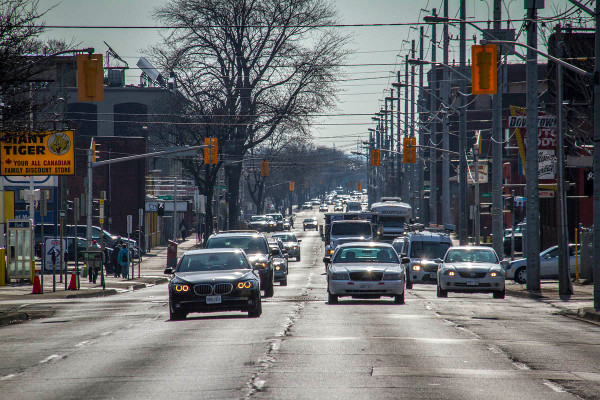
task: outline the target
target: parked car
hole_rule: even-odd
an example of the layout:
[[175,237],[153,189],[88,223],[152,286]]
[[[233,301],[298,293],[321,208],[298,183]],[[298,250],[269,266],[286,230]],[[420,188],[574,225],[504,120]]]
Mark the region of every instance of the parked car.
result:
[[272,297],[274,293],[274,274],[273,259],[270,253],[267,239],[263,234],[248,232],[224,232],[211,235],[208,239],[206,245],[206,249],[227,248],[238,248],[244,250],[254,268],[257,269],[260,277],[261,288],[265,293],[265,297]]
[[480,246],[463,246],[449,248],[437,273],[437,297],[447,297],[448,292],[483,293],[492,293],[494,298],[505,298],[505,274],[504,269],[496,253],[492,248]]
[[[540,278],[547,279],[555,279],[559,277],[558,264],[558,246],[553,246],[540,252]],[[513,279],[515,282],[523,284],[527,283],[527,258],[523,258],[511,262],[505,267],[506,279]],[[576,264],[575,244],[569,244],[569,260],[570,276],[574,277]],[[580,249],[578,249],[578,254],[580,257]]]
[[295,235],[291,234],[286,234],[280,233],[282,234],[275,234],[271,237],[280,239],[284,246],[287,251],[289,257],[295,257],[296,261],[300,261],[301,257],[300,252],[300,244],[301,240],[298,240]]
[[[519,253],[523,253],[523,234],[525,230],[526,223],[522,222],[522,223],[517,224],[514,230],[514,251]],[[505,256],[510,256],[511,252],[512,230],[512,229],[505,230],[505,235],[503,239],[503,246]]]
[[323,261],[330,264],[327,275],[328,304],[336,304],[339,297],[348,296],[354,298],[368,299],[386,297],[393,297],[396,304],[404,304],[405,270],[392,246],[388,243],[378,242],[349,242],[337,247],[333,256],[325,256]]
[[238,311],[247,311],[249,317],[259,317],[262,312],[262,306],[260,292],[260,281],[257,270],[251,263],[244,251],[237,249],[204,249],[185,252],[175,268],[167,267],[164,273],[174,275],[168,285],[169,301],[169,315],[171,320],[178,320],[185,319],[188,314],[194,312]]
[[305,218],[303,222],[303,230],[305,231],[308,229],[313,229],[318,230],[318,224],[316,219],[312,218]]

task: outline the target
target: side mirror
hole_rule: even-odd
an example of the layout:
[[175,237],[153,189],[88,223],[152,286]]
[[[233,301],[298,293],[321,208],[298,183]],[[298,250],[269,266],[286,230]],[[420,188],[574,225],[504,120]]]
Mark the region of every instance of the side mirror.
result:
[[274,257],[279,255],[279,251],[278,251],[274,249],[270,251],[270,255]]
[[298,243],[301,243],[303,241],[301,240],[297,240]]
[[506,260],[502,260],[500,263],[501,266],[506,269],[507,268],[510,266],[510,261]]
[[402,264],[406,264],[410,263],[410,258],[406,257],[402,257],[402,261],[401,259]]
[[323,262],[326,264],[332,263],[331,262],[331,256],[326,256],[323,258]]
[[443,260],[441,258],[437,258],[433,261],[438,264],[444,263],[443,262]]
[[168,267],[164,270],[164,274],[172,274],[174,273],[174,269],[172,267]]

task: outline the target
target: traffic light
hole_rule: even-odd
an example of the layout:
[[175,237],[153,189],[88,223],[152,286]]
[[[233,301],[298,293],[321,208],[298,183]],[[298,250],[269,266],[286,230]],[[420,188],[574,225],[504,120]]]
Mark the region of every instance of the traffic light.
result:
[[81,54],[76,57],[77,67],[77,77],[78,101],[81,102],[95,101],[96,102],[104,100],[104,78],[102,54]]
[[291,191],[295,191],[295,182],[289,182],[289,190]]
[[497,94],[497,45],[473,45],[472,48],[471,73],[472,83],[472,94]]
[[218,138],[205,138],[205,145],[213,147],[204,147],[204,164],[218,164]]
[[99,150],[96,149],[101,145],[96,144],[95,140],[92,137],[92,141],[90,147],[90,148],[92,151],[92,162],[96,162],[99,158]]
[[270,175],[270,162],[267,160],[262,160],[261,163],[261,176],[265,177]]
[[512,196],[510,197],[505,197],[504,200],[504,208],[507,210],[512,211],[514,206],[514,201]]
[[374,166],[380,166],[380,150],[376,149],[375,149],[371,151],[371,165]]
[[362,182],[357,182],[356,185],[356,190],[360,192],[361,190],[362,192]]
[[403,137],[403,163],[412,163],[412,164],[416,163],[417,154],[416,137]]

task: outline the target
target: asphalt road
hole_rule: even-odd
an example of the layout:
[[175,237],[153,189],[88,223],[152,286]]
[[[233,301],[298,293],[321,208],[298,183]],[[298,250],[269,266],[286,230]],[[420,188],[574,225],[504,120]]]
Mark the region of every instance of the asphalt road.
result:
[[[333,399],[371,398],[420,399],[600,399],[600,326],[557,315],[556,309],[544,302],[508,296],[503,300],[493,300],[491,295],[450,294],[448,299],[437,299],[434,285],[417,285],[407,293],[405,305],[394,305],[391,299],[362,301],[341,299],[339,305],[328,305],[323,263],[323,245],[317,232],[296,230],[302,241],[302,262],[291,262],[288,287],[276,287],[274,298],[263,300],[263,316],[250,320],[245,313],[191,314],[186,321],[169,322],[165,284],[102,298],[51,301],[34,306],[57,310],[52,317],[0,328],[0,399],[155,399],[252,398]],[[317,214],[306,211],[295,219],[297,229],[304,217]]]

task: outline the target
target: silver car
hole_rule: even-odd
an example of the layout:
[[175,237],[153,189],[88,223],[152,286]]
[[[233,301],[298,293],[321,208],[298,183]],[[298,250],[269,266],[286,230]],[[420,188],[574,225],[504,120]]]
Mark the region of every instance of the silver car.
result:
[[494,298],[505,298],[505,273],[503,267],[496,253],[492,248],[480,246],[463,246],[461,247],[451,247],[446,253],[442,264],[438,270],[437,297],[447,297],[448,292],[487,293],[493,293]]
[[396,304],[404,304],[405,270],[392,246],[388,243],[376,242],[350,242],[337,247],[333,256],[326,256],[323,261],[331,264],[327,272],[328,292],[328,304],[334,304],[338,302],[338,298],[345,296],[355,298],[368,299],[384,297],[393,297]]
[[[558,278],[559,274],[558,257],[558,246],[553,246],[540,253],[540,278],[547,279]],[[515,282],[523,284],[527,283],[527,259],[523,258],[511,262],[505,269],[506,279],[514,279]],[[575,244],[569,244],[569,265],[571,277],[575,277],[576,265]],[[580,257],[580,249],[577,250]]]
[[298,240],[294,234],[287,234],[281,233],[283,234],[276,234],[272,235],[272,238],[276,238],[280,240],[283,244],[286,250],[289,257],[294,257],[299,262],[301,257],[300,252],[300,244],[301,240]]

